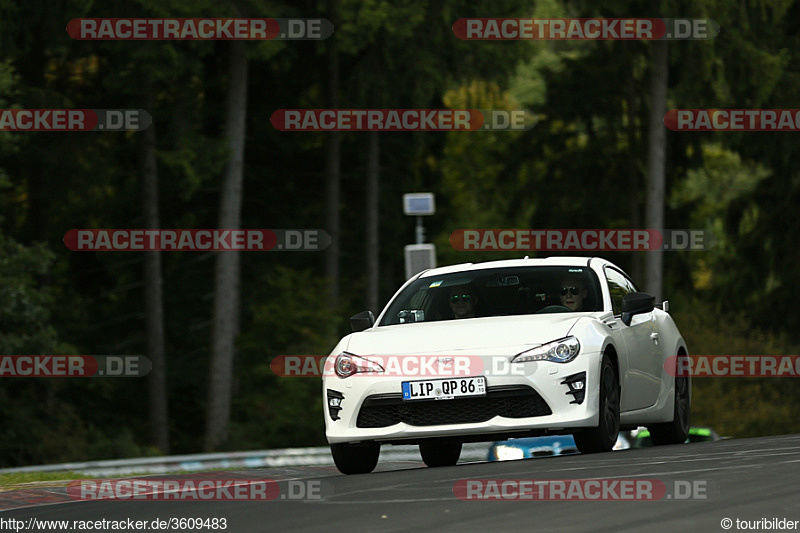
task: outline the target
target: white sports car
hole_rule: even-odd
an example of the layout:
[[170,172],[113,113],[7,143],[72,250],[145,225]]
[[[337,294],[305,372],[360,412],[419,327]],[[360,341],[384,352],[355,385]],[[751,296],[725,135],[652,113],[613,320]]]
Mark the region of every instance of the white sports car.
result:
[[687,437],[691,402],[690,379],[676,375],[676,359],[689,355],[684,340],[668,313],[668,302],[655,306],[654,297],[641,292],[620,268],[601,258],[559,257],[542,259],[508,260],[434,268],[412,277],[394,295],[376,321],[370,310],[351,317],[352,333],[343,338],[328,357],[323,378],[323,396],[327,439],[338,469],[345,474],[370,473],[377,464],[381,444],[419,444],[423,461],[428,467],[454,465],[458,460],[463,442],[552,434],[572,434],[581,453],[611,451],[620,430],[648,426],[656,444],[683,443]]

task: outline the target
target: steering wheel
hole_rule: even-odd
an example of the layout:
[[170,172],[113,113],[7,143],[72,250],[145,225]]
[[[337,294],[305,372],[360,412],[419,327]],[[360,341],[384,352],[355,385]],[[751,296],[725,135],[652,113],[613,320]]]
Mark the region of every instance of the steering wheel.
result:
[[557,313],[564,312],[573,312],[573,310],[565,306],[559,305],[549,305],[539,310],[535,314]]

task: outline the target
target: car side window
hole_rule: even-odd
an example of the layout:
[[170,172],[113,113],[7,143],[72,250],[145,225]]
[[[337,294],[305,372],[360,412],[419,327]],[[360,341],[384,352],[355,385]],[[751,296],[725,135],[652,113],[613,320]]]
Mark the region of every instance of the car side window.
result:
[[606,267],[605,272],[611,297],[612,305],[612,309],[615,316],[621,315],[622,311],[622,301],[625,295],[635,291],[629,280],[622,273],[615,269]]

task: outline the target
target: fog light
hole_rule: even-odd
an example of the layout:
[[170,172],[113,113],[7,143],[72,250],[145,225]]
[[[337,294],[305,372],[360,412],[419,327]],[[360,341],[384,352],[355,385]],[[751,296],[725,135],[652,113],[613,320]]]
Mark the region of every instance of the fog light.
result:
[[335,421],[341,419],[338,415],[342,408],[341,405],[342,401],[344,398],[343,394],[335,390],[327,389],[327,400],[330,418]]
[[567,385],[570,389],[564,393],[573,396],[573,400],[569,403],[581,405],[585,398],[585,390],[586,372],[581,372],[567,377],[560,383],[563,385]]

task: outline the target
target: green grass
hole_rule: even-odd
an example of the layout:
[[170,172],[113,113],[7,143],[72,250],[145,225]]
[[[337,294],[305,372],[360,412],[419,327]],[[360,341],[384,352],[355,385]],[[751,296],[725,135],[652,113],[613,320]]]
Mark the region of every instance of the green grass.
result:
[[[60,481],[67,482],[71,480],[84,479],[105,479],[105,477],[99,476],[92,476],[70,471],[64,472],[41,472],[0,474],[0,491],[10,488],[17,485],[37,483],[37,484],[53,482],[53,486],[58,485]],[[120,479],[139,478],[157,476],[188,474],[198,474],[204,472],[227,471],[248,470],[248,467],[233,467],[229,468],[220,468],[189,472],[179,470],[156,474],[151,472],[129,473],[107,477],[110,479]]]
[[32,472],[20,473],[0,474],[0,488],[18,484],[33,483],[65,481],[90,478],[89,476],[75,472],[68,471],[66,472]]

